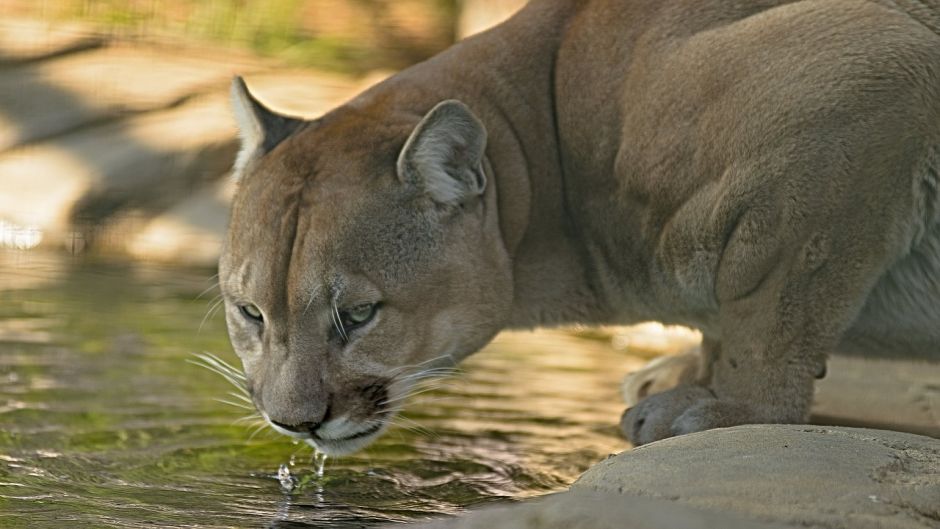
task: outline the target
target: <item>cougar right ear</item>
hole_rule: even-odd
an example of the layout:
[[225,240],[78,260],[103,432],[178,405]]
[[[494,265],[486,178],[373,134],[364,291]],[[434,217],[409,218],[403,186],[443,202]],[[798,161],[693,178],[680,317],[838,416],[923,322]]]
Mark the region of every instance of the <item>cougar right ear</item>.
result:
[[420,186],[432,199],[441,204],[452,205],[478,197],[483,194],[486,184],[486,176],[483,169],[483,161],[487,139],[487,131],[482,123],[465,104],[456,100],[447,100],[439,103],[427,113],[411,134],[399,155],[397,166],[398,176],[403,182]]
[[243,171],[251,162],[269,152],[298,128],[304,122],[302,119],[279,114],[266,107],[252,95],[244,81],[240,76],[236,76],[233,80],[231,88],[231,98],[235,116],[239,129],[241,141],[241,147],[236,159],[233,170],[233,175],[236,180],[240,179]]

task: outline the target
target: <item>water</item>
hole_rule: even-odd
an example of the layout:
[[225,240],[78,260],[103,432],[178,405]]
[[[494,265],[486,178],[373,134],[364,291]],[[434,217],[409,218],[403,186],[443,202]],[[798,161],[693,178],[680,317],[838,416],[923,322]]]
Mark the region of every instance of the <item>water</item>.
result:
[[503,337],[464,364],[464,374],[411,401],[404,416],[413,428],[394,428],[367,451],[352,456],[317,460],[310,448],[264,429],[251,438],[252,427],[236,421],[248,412],[222,403],[231,387],[219,376],[186,361],[196,352],[212,352],[235,364],[219,313],[203,320],[215,290],[196,300],[211,283],[212,271],[82,261],[23,252],[0,253],[0,527],[362,527],[456,513],[478,505],[533,496],[563,489],[590,465],[628,446],[617,434],[616,423],[622,409],[617,386],[622,374],[642,362],[597,341],[564,335],[518,334]]

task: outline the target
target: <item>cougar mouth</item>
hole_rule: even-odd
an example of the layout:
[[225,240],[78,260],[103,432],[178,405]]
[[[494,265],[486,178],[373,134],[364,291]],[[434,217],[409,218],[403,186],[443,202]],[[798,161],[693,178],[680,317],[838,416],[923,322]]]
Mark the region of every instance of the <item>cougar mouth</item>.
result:
[[361,431],[342,438],[332,439],[322,438],[315,435],[311,436],[306,442],[322,453],[332,456],[337,456],[349,454],[357,451],[367,446],[376,438],[380,435],[385,428],[387,423],[383,421],[375,424]]
[[320,451],[328,455],[343,455],[351,453],[365,447],[381,433],[386,426],[387,420],[378,420],[373,424],[362,430],[340,437],[325,437],[316,433],[295,431],[286,429],[271,421],[266,413],[262,412],[262,415],[270,426],[280,434],[303,441]]
[[316,433],[311,436],[314,441],[343,442],[357,439],[371,435],[379,431],[383,427],[380,422],[357,433],[348,436],[337,438],[329,438],[318,436]]

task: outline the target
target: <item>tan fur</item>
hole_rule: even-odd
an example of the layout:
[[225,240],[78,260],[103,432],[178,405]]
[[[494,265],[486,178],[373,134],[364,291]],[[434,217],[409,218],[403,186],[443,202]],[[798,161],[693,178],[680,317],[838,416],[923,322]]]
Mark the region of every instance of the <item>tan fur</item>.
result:
[[[387,418],[367,393],[379,385],[400,396],[410,384],[399,376],[473,353],[502,328],[573,323],[628,323],[653,319],[698,327],[706,337],[706,368],[698,381],[649,397],[626,414],[624,430],[637,445],[670,435],[749,422],[797,422],[806,420],[814,378],[835,346],[861,351],[886,349],[940,358],[940,7],[934,2],[837,0],[731,2],[715,0],[535,1],[507,22],[397,75],[319,119],[299,125],[290,120],[284,141],[245,140],[252,150],[239,159],[244,168],[220,269],[232,340],[244,363],[258,407],[279,424],[324,424],[325,431]],[[330,329],[330,298],[345,306],[381,300],[376,320],[344,346]],[[251,329],[235,306],[249,301],[265,311],[265,329]],[[333,452],[352,451],[375,436],[351,443],[317,441],[311,441]],[[408,141],[431,124],[437,127],[433,141]],[[444,100],[460,100],[441,114],[430,111]],[[424,169],[402,169],[401,159],[417,159]],[[263,128],[265,138],[284,136],[275,125]],[[406,143],[437,149],[410,155]],[[483,141],[484,158],[467,155]]]

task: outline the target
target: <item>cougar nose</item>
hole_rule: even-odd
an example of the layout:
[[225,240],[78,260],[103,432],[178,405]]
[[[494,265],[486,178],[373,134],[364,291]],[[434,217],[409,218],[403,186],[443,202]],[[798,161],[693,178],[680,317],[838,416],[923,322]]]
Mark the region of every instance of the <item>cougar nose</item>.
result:
[[314,436],[316,430],[322,425],[322,422],[302,422],[298,424],[290,425],[271,420],[271,423],[286,430],[296,433],[306,433]]

